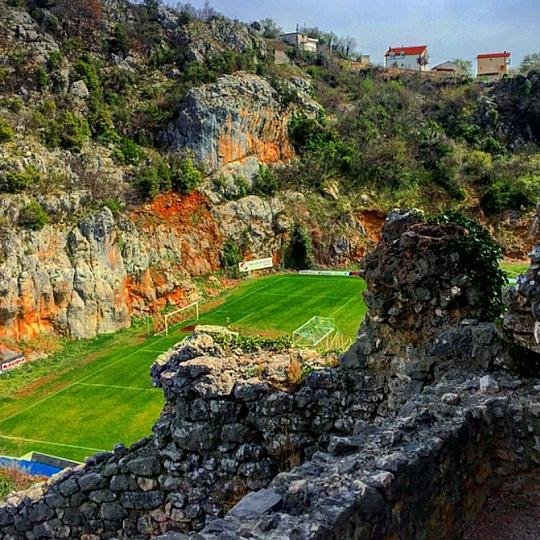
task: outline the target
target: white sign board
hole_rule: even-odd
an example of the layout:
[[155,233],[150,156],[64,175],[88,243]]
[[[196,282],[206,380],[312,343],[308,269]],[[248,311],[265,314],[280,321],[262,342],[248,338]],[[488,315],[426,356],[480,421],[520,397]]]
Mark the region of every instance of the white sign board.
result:
[[0,373],[3,373],[9,371],[22,364],[26,362],[24,355],[20,354],[13,357],[7,360],[0,362]]
[[271,256],[267,258],[257,259],[249,261],[244,261],[239,264],[239,268],[240,272],[249,272],[273,267],[273,260]]

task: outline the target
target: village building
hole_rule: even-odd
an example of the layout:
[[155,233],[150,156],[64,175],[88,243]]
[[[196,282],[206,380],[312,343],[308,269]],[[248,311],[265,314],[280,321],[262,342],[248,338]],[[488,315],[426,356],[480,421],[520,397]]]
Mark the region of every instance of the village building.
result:
[[460,72],[460,70],[458,66],[452,62],[451,61],[447,61],[433,67],[431,70],[432,71],[444,73],[456,74]]
[[477,54],[477,78],[483,80],[489,81],[498,79],[508,72],[508,68],[510,64],[510,59],[511,53],[505,51],[503,52]]
[[395,68],[419,71],[428,71],[428,67],[429,59],[428,50],[426,45],[420,45],[418,46],[412,46],[390,47],[388,51],[385,54],[385,66],[388,68],[394,67]]
[[279,36],[282,41],[297,48],[306,52],[310,52],[317,53],[319,40],[318,39],[309,37],[307,34],[300,32],[293,32],[289,33],[283,34]]

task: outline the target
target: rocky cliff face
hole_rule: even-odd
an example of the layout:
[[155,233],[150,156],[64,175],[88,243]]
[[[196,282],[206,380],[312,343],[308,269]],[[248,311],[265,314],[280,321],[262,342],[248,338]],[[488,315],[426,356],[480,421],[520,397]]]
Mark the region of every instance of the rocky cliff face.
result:
[[[130,217],[115,217],[107,207],[73,226],[61,225],[48,226],[39,232],[23,231],[2,238],[3,258],[0,264],[0,337],[14,339],[34,337],[43,332],[52,332],[74,338],[88,338],[103,333],[110,333],[130,325],[131,315],[150,311],[169,301],[180,303],[190,300],[197,294],[189,278],[206,274],[218,269],[221,238],[216,222],[211,218],[202,195],[157,199],[153,204]],[[190,222],[194,214],[200,215],[201,223],[194,224]]]
[[[275,164],[289,160],[294,154],[288,136],[288,123],[294,108],[280,104],[278,93],[268,81],[254,74],[238,72],[234,74],[221,77],[216,83],[193,89],[189,93],[178,116],[168,127],[163,136],[169,146],[174,150],[188,148],[213,171],[219,170],[226,165],[231,165],[234,172],[242,172],[249,177],[258,170],[258,163]],[[302,110],[307,113],[316,112],[320,107],[304,93],[302,104]]]
[[221,17],[216,17],[206,21],[192,21],[184,25],[180,17],[169,9],[161,8],[161,24],[172,33],[172,39],[182,45],[186,51],[185,56],[187,60],[201,63],[219,54],[232,50],[238,53],[247,53],[252,55],[254,60],[264,60],[267,55],[266,42],[247,25]]

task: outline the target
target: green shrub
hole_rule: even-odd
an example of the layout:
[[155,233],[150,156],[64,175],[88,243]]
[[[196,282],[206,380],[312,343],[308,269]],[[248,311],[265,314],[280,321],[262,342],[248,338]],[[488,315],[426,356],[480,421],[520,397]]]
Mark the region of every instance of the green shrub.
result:
[[52,147],[61,147],[66,149],[79,150],[90,140],[91,132],[88,122],[85,117],[79,116],[70,111],[62,111],[58,118],[49,122],[45,129],[45,143]]
[[24,102],[20,96],[11,96],[9,97],[4,97],[0,98],[0,105],[7,108],[11,111],[17,113],[22,110],[24,106]]
[[278,181],[276,175],[266,166],[260,164],[258,174],[255,179],[254,188],[254,193],[261,195],[272,196],[275,194],[278,188]]
[[101,97],[101,82],[97,64],[95,59],[89,54],[86,54],[76,62],[74,68],[77,73],[85,83],[92,97],[97,98]]
[[124,164],[136,165],[140,163],[144,156],[144,153],[141,147],[132,139],[124,136],[117,144],[112,155]]
[[44,68],[40,66],[35,70],[34,75],[34,80],[37,88],[41,90],[45,89],[49,86],[50,82],[49,76],[47,72]]
[[257,336],[246,336],[239,334],[216,334],[213,340],[226,349],[240,349],[246,353],[250,353],[262,350],[278,352],[289,349],[293,346],[293,342],[290,336],[284,336],[276,338],[268,338]]
[[103,201],[103,205],[109,208],[113,214],[114,216],[118,216],[120,214],[121,210],[121,205],[119,201],[116,199],[108,198],[104,200]]
[[518,178],[499,178],[489,185],[482,197],[480,205],[486,213],[492,215],[497,214],[505,210],[519,210],[523,208],[527,209],[535,205],[540,195],[540,177],[532,175]]
[[30,230],[40,230],[49,223],[49,216],[40,204],[34,200],[21,209],[18,221],[19,225]]
[[118,54],[124,54],[128,53],[131,47],[131,40],[126,29],[125,25],[121,23],[117,23],[114,28],[112,37],[109,40],[109,48],[110,52]]
[[62,63],[63,59],[63,54],[59,51],[54,51],[50,53],[47,63],[48,67],[51,71],[59,69]]
[[171,180],[173,189],[181,193],[188,194],[195,190],[201,183],[203,178],[203,174],[196,166],[192,158],[190,156],[182,159],[173,159],[171,165]]
[[143,197],[151,199],[155,198],[160,192],[171,190],[171,173],[170,168],[164,159],[156,159],[150,164],[148,164],[141,168],[137,174],[136,183]]
[[0,116],[0,144],[14,140],[15,133],[13,129],[9,123]]
[[115,144],[119,142],[121,138],[116,131],[111,110],[105,106],[101,106],[96,113],[91,126],[92,133],[97,139],[103,143],[108,144],[108,143]]
[[40,180],[41,176],[37,168],[33,165],[29,165],[21,171],[5,173],[3,177],[0,176],[0,192],[15,193],[21,192],[37,184]]
[[225,243],[222,249],[221,256],[221,266],[230,277],[238,277],[239,273],[239,266],[238,266],[242,259],[241,253],[237,243],[232,239],[228,239]]
[[314,263],[313,258],[313,249],[311,239],[305,227],[297,223],[294,227],[289,244],[285,253],[285,257],[284,261],[286,267],[298,270],[312,268]]
[[[0,474],[0,501],[1,501],[11,492],[15,490],[15,486],[11,479],[7,477]],[[15,0],[10,0],[10,5],[13,1]]]
[[248,180],[243,176],[237,176],[233,179],[237,190],[236,197],[238,199],[245,197],[249,194],[250,190],[250,186]]

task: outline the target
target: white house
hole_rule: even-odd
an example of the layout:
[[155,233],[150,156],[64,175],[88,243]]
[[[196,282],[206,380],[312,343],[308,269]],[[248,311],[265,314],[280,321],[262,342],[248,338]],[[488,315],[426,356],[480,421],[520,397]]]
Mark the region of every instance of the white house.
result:
[[389,49],[385,55],[385,66],[389,68],[393,67],[401,69],[405,69],[419,71],[428,71],[428,67],[429,59],[427,45],[420,45],[418,46],[413,46],[389,47]]
[[291,33],[283,34],[279,36],[281,40],[288,44],[296,47],[306,52],[311,52],[316,53],[318,49],[318,39],[309,37],[308,35],[301,32],[293,32]]

